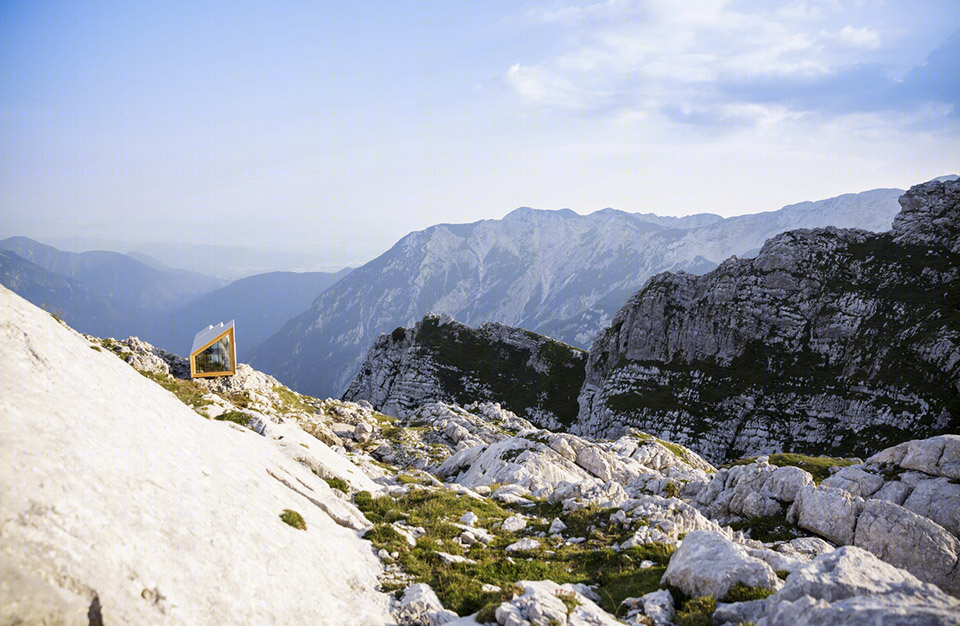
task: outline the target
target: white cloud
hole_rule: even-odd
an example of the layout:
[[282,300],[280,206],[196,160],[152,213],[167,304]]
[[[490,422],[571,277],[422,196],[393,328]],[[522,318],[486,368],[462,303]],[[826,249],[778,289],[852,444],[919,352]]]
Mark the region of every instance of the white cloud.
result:
[[850,47],[871,50],[878,50],[881,46],[881,38],[879,33],[867,27],[857,28],[847,25],[837,33],[837,39],[842,43]]

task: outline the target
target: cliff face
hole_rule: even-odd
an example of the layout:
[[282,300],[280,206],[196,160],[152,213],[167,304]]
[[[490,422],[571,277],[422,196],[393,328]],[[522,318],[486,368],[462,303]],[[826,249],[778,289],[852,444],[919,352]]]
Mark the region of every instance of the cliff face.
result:
[[577,393],[583,382],[586,353],[555,340],[520,329],[489,323],[475,329],[457,322],[446,316],[428,315],[412,329],[397,328],[393,333],[381,335],[369,352],[358,375],[344,396],[344,400],[366,400],[379,410],[389,414],[405,417],[427,402],[469,403],[480,401],[493,401],[543,427],[558,428],[570,425],[577,414]]
[[630,425],[686,445],[715,461],[783,449],[800,452],[858,454],[913,438],[960,430],[960,181],[933,182],[913,187],[900,200],[902,210],[887,234],[830,228],[787,232],[767,242],[756,259],[729,259],[707,275],[663,274],[656,276],[622,308],[591,348],[575,432],[611,437]]

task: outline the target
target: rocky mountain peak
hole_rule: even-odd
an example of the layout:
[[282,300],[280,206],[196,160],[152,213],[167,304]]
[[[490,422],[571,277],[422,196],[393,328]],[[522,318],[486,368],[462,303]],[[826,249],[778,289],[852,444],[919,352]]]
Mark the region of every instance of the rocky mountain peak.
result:
[[960,252],[960,179],[946,180],[939,179],[911,187],[899,200],[902,210],[895,218],[891,232],[895,241],[902,244],[936,246],[942,246],[955,253]]
[[960,428],[960,183],[933,181],[913,188],[899,200],[903,207],[892,230],[882,235],[854,229],[824,228],[790,231],[769,239],[755,259],[730,259],[702,277],[679,272],[658,274],[627,302],[591,347],[576,432],[614,436],[625,426],[633,426],[688,445],[713,461],[776,450],[857,452],[897,443],[919,434],[932,435]]
[[368,401],[377,409],[403,418],[427,402],[467,403],[477,401],[503,402],[505,408],[543,427],[559,428],[571,423],[577,412],[576,394],[582,382],[586,353],[563,343],[525,330],[489,322],[473,329],[447,315],[428,314],[411,329],[399,327],[390,333],[382,334],[368,353],[359,373],[343,396],[348,401]]

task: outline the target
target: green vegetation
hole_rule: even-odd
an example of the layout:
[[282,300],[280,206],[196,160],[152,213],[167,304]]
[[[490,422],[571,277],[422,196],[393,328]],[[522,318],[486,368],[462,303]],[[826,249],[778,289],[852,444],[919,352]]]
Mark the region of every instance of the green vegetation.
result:
[[282,385],[275,385],[272,390],[279,395],[281,408],[285,412],[301,411],[307,413],[313,413],[316,409],[309,403],[308,396],[303,396]]
[[302,516],[296,511],[289,509],[285,509],[280,516],[281,520],[288,525],[296,529],[302,530],[306,530],[306,524]]
[[98,352],[101,352],[101,348],[99,346],[91,345],[90,348]]
[[677,496],[679,492],[679,488],[671,479],[664,488],[665,495],[669,498],[673,498]]
[[742,602],[763,599],[775,593],[776,590],[759,587],[749,587],[741,583],[737,583],[729,589],[722,601],[727,603]]
[[711,596],[705,596],[686,600],[679,606],[674,619],[675,626],[713,626],[712,616],[716,609],[716,600]]
[[[453,524],[468,510],[479,516],[478,526],[488,528],[512,515],[514,511],[491,500],[474,500],[443,490],[416,489],[395,500],[389,497],[372,498],[368,492],[358,492],[353,501],[375,526],[366,536],[376,547],[399,552],[399,565],[418,581],[430,584],[446,607],[463,616],[478,610],[495,611],[510,585],[519,580],[552,580],[560,584],[570,582],[597,585],[602,607],[613,613],[624,599],[657,589],[674,547],[660,544],[650,544],[618,552],[608,548],[614,541],[631,533],[609,524],[610,514],[616,510],[591,507],[564,514],[558,506],[540,502],[522,509],[528,514],[540,511],[550,516],[557,513],[568,527],[568,534],[589,537],[582,545],[566,544],[554,538],[539,538],[542,546],[523,555],[505,553],[504,548],[528,533],[535,532],[545,524],[531,524],[521,533],[496,532],[496,540],[486,549],[477,544],[464,551],[455,540],[462,531]],[[413,548],[391,525],[395,521],[424,528],[426,532]],[[447,564],[437,555],[438,551],[467,557],[476,563]],[[479,590],[485,582],[505,589],[501,594],[485,594]],[[645,569],[639,568],[643,560],[652,560],[658,565]]]
[[249,422],[251,418],[248,414],[238,411],[228,411],[215,417],[216,421],[227,421],[232,422],[241,426],[246,426]]
[[568,615],[577,607],[581,604],[574,594],[561,591],[557,591],[555,595],[562,601],[566,608]]
[[[538,408],[552,413],[565,425],[573,424],[578,411],[577,398],[585,376],[586,353],[554,340],[528,333],[529,338],[538,343],[537,354],[504,342],[491,342],[478,337],[473,329],[465,330],[455,325],[440,326],[438,319],[426,318],[420,325],[417,342],[432,352],[440,367],[437,373],[441,383],[455,402],[463,404],[478,400],[500,401],[504,407],[520,415],[527,415],[527,409]],[[477,394],[477,390],[465,391],[462,380],[464,376],[485,382],[483,387],[491,390],[490,398]],[[542,373],[529,366],[531,358],[544,364],[546,372]]]
[[790,572],[789,570],[776,570],[775,573],[780,580],[785,580],[789,576]]
[[[195,409],[212,403],[202,397],[209,392],[192,380],[176,378],[168,374],[162,374],[151,372],[140,372],[143,376],[156,382],[172,393],[185,404]],[[103,343],[104,347],[110,347]]]
[[674,454],[679,459],[686,462],[684,458],[685,453],[685,449],[677,444],[660,439],[646,433],[636,432],[632,436],[642,441],[654,440],[662,445]]
[[[853,465],[856,461],[841,458],[822,456],[817,457],[791,453],[778,453],[769,455],[769,463],[779,467],[794,466],[809,472],[817,484],[831,475],[830,468],[835,467],[844,467]],[[753,463],[757,457],[751,457],[738,460],[722,467],[728,467]]]
[[333,489],[336,489],[340,491],[345,493],[349,493],[349,487],[347,483],[343,479],[334,477],[335,478],[326,478],[322,479]]

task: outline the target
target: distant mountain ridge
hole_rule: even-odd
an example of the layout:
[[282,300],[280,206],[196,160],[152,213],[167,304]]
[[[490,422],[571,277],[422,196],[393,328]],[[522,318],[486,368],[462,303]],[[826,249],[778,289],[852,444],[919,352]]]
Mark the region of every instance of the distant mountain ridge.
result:
[[80,282],[93,291],[128,303],[131,308],[159,310],[187,301],[222,285],[224,281],[190,271],[174,269],[157,269],[127,255],[114,252],[94,251],[79,253],[65,252],[25,237],[11,237],[0,241],[0,248],[12,251],[22,258],[49,271]]
[[309,306],[318,295],[348,274],[352,269],[347,268],[334,273],[316,272],[273,272],[242,278],[214,291],[207,293],[164,316],[153,333],[155,343],[179,354],[188,354],[195,333],[208,324],[235,319],[237,324],[238,359],[245,360],[250,352],[283,327],[288,320]]
[[486,220],[470,224],[441,224],[407,235],[382,256],[359,268],[315,300],[310,309],[295,318],[250,355],[251,363],[300,391],[320,396],[338,396],[345,390],[369,348],[381,333],[412,325],[427,313],[447,314],[470,326],[493,322],[529,329],[575,346],[586,346],[622,305],[649,277],[663,271],[707,272],[721,259],[757,250],[769,237],[793,228],[833,225],[886,231],[899,209],[896,200],[902,190],[880,189],[830,199],[787,206],[780,210],[725,219],[707,214],[682,218],[657,218],[607,209],[583,217],[569,210],[543,211],[521,206],[500,220]]
[[13,237],[0,241],[0,283],[37,305],[46,308],[80,331],[99,336],[122,338],[135,336],[173,352],[188,354],[195,333],[210,324],[235,319],[238,325],[239,358],[278,330],[286,321],[309,306],[316,296],[350,272],[349,268],[335,273],[313,272],[306,273],[276,272],[247,277],[231,283],[190,271],[170,268],[152,258],[106,251],[66,252],[24,237]]

